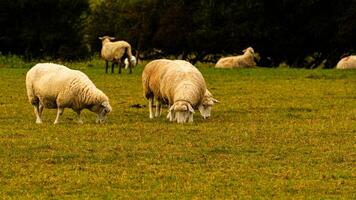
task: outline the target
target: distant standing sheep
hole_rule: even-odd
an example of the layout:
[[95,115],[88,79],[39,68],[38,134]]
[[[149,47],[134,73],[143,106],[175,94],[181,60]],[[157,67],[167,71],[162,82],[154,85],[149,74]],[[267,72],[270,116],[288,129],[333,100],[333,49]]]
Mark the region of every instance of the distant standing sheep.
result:
[[248,49],[243,50],[244,54],[243,55],[228,57],[222,58],[217,62],[215,67],[218,68],[242,68],[246,67],[247,68],[254,67],[256,66],[255,57],[255,53],[253,48],[251,47],[246,48]]
[[49,63],[40,63],[31,68],[27,73],[26,78],[26,83],[27,93],[30,103],[35,107],[36,123],[42,123],[42,112],[44,108],[53,109],[57,109],[57,116],[53,124],[59,123],[59,118],[62,114],[65,108],[72,108],[77,114],[78,122],[83,123],[80,117],[81,110],[88,109],[97,114],[96,122],[101,123],[105,121],[107,115],[112,109],[109,103],[109,99],[101,90],[97,89],[90,79],[82,72],[77,70],[73,70],[61,65]]
[[102,42],[101,57],[105,60],[106,64],[106,69],[105,71],[107,74],[108,70],[108,63],[112,61],[112,67],[111,72],[114,73],[114,68],[115,64],[118,64],[119,68],[119,74],[121,74],[121,68],[123,67],[125,58],[128,58],[130,74],[132,73],[133,64],[131,63],[133,59],[132,58],[133,54],[132,56],[131,46],[128,42],[124,41],[120,41],[112,42],[110,41],[115,39],[115,38],[107,36],[99,37],[99,39],[103,41]]
[[341,59],[337,64],[336,68],[339,69],[356,69],[356,55],[351,55],[353,56],[348,56]]
[[144,95],[149,101],[150,118],[153,118],[153,111],[152,107],[154,98],[157,100],[155,117],[160,116],[160,108],[161,104],[169,104],[169,112],[167,117],[171,121],[177,121],[178,123],[193,122],[194,109],[198,108],[203,104],[204,95],[207,91],[205,81],[201,73],[193,66],[188,62],[180,60],[175,60],[175,61],[164,59],[152,61],[145,66],[142,76],[142,80]]

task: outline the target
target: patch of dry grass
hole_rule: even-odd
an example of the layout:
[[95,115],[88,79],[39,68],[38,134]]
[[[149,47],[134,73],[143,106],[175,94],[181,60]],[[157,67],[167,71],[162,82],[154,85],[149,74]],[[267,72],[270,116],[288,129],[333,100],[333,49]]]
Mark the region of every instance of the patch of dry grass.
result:
[[0,104],[0,198],[98,198],[102,199],[127,198],[181,199],[186,198],[209,199],[226,198],[268,198],[304,198],[317,199],[334,198],[351,199],[355,197],[355,188],[356,84],[356,71],[275,69],[218,70],[205,66],[200,68],[207,81],[210,91],[222,102],[213,108],[212,117],[205,122],[197,112],[194,117],[194,123],[181,125],[168,122],[163,115],[160,119],[149,120],[147,107],[131,107],[136,104],[143,105],[148,104],[142,95],[141,82],[142,65],[135,69],[133,74],[104,74],[103,63],[95,61],[91,63],[68,63],[70,67],[83,69],[97,86],[109,96],[113,110],[109,117],[109,122],[103,125],[94,124],[95,115],[87,111],[83,113],[84,125],[77,124],[74,112],[66,108],[60,125],[53,125],[56,110],[44,110],[44,124],[36,125],[32,106],[28,102],[25,89],[25,76],[27,69],[0,68],[0,83],[1,87]]

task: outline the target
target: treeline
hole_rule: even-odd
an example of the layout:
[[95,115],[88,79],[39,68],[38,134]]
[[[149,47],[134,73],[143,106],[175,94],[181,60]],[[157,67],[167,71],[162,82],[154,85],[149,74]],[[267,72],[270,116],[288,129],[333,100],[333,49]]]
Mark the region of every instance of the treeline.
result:
[[0,52],[5,53],[10,53],[23,55],[28,58],[49,57],[68,59],[84,58],[100,51],[101,45],[98,36],[108,35],[130,42],[140,57],[148,59],[158,56],[180,56],[193,62],[200,61],[215,62],[221,55],[232,54],[240,54],[241,50],[251,45],[261,55],[260,66],[275,66],[282,62],[298,67],[313,68],[324,62],[327,67],[333,67],[340,57],[356,52],[356,0],[340,0],[331,2],[324,0],[196,0],[93,0],[28,0],[2,0],[0,7],[0,24],[2,28],[0,38]]

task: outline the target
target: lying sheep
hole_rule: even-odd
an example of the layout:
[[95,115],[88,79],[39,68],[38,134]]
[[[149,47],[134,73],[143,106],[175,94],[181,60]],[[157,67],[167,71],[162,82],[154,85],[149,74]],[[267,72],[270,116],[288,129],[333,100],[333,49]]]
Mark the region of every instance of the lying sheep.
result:
[[356,55],[351,55],[353,56],[348,56],[341,59],[337,64],[336,68],[339,69],[356,69]]
[[73,70],[61,65],[49,63],[40,63],[31,68],[27,73],[26,78],[26,83],[27,93],[30,103],[35,107],[36,123],[42,123],[42,112],[44,108],[53,109],[57,109],[57,116],[53,124],[59,123],[59,118],[62,114],[65,108],[72,108],[77,114],[78,122],[83,123],[80,117],[81,110],[86,108],[97,114],[96,122],[101,123],[105,121],[107,115],[112,109],[109,103],[109,99],[101,90],[97,89],[90,79],[83,73],[77,70]]
[[[154,98],[157,100],[156,107],[156,117],[160,116],[161,112],[161,104],[169,104],[169,111],[167,117],[171,121],[177,121],[178,123],[193,122],[193,117],[194,109],[199,108],[202,110],[212,105],[203,105],[205,95],[207,91],[204,79],[201,72],[188,62],[179,60],[172,61],[172,60],[161,59],[152,61],[145,66],[142,76],[144,95],[149,101],[149,106],[150,118],[153,118],[153,111],[152,107]],[[210,109],[205,112],[210,114]],[[207,96],[212,98],[211,94]],[[203,117],[205,118],[209,116],[208,115]],[[208,100],[206,102],[210,103]]]
[[115,39],[115,38],[107,36],[102,36],[104,37],[99,37],[100,40],[102,40],[102,45],[101,54],[102,58],[106,61],[106,69],[105,71],[107,74],[108,70],[108,63],[112,61],[112,67],[111,71],[113,74],[115,64],[118,64],[119,68],[119,74],[121,74],[121,68],[123,67],[125,58],[130,58],[128,59],[129,67],[129,72],[131,75],[133,66],[132,60],[133,60],[132,56],[131,46],[128,42],[124,41],[120,41],[112,42],[110,41]]
[[[135,56],[132,56],[131,59],[132,68],[136,67],[137,63],[137,60]],[[129,62],[128,58],[125,58],[124,62],[125,66],[125,70],[126,69],[128,68],[130,63]]]
[[222,58],[218,60],[215,67],[218,68],[240,68],[247,67],[247,68],[256,66],[255,57],[255,53],[252,47],[248,47],[247,49],[243,50],[244,54],[243,55],[228,57]]

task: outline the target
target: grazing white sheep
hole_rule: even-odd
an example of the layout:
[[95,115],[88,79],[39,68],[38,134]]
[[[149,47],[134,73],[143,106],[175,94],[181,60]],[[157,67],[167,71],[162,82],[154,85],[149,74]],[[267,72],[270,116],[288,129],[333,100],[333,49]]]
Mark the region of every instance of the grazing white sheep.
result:
[[[211,115],[211,111],[212,107],[215,103],[219,103],[219,101],[215,99],[211,93],[207,88],[206,91],[204,95],[202,103],[198,108],[200,112],[204,119],[206,119],[210,117]],[[195,68],[196,67],[190,64],[186,64],[188,63],[184,61],[183,64],[185,64],[185,67],[191,67]],[[179,60],[174,60],[174,62],[182,62]]]
[[256,66],[255,57],[255,53],[252,47],[248,47],[247,49],[243,50],[244,54],[243,55],[228,57],[222,58],[218,60],[215,67],[218,68],[240,68],[247,67],[247,68]]
[[154,98],[157,98],[156,117],[160,115],[160,103],[169,105],[169,110],[167,118],[171,121],[177,121],[178,123],[193,122],[194,109],[199,108],[202,104],[207,90],[204,78],[197,68],[196,68],[188,62],[180,60],[173,60],[161,59],[152,61],[145,66],[142,76],[144,95],[149,101],[149,106],[150,118],[153,118],[153,111],[152,106]]
[[107,74],[108,70],[108,63],[112,61],[112,67],[111,71],[113,74],[115,64],[118,64],[119,68],[119,74],[121,74],[121,68],[123,67],[125,58],[128,58],[129,68],[129,73],[132,73],[133,64],[132,61],[132,56],[131,46],[128,42],[124,41],[120,41],[112,42],[110,41],[115,39],[115,38],[107,36],[102,36],[104,37],[99,37],[100,40],[102,40],[102,45],[101,54],[102,58],[106,61],[106,69],[105,71]]
[[102,91],[98,89],[86,75],[80,71],[76,70],[72,70],[62,65],[50,63],[40,63],[31,68],[27,73],[26,78],[26,83],[27,93],[30,103],[35,107],[36,123],[42,123],[42,112],[44,108],[53,109],[57,109],[57,116],[53,124],[59,123],[59,118],[62,114],[65,108],[72,108],[77,114],[78,122],[83,123],[80,117],[81,110],[88,109],[97,114],[96,122],[101,123],[105,121],[107,115],[112,109],[109,103],[109,99]]
[[337,64],[336,68],[339,69],[356,69],[356,55],[351,55],[353,56],[348,56],[341,59]]
[[[135,56],[132,56],[131,59],[132,68],[134,68],[137,64],[137,60]],[[126,69],[128,68],[130,63],[129,64],[128,58],[125,58],[124,62],[125,66],[125,70]]]

